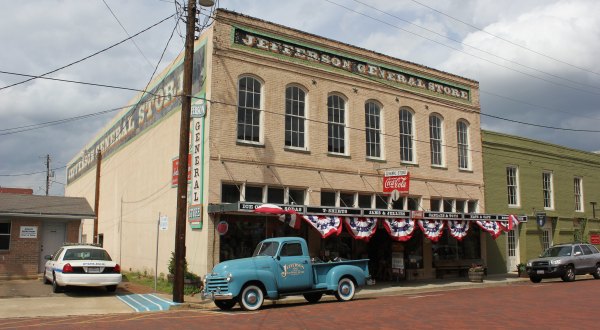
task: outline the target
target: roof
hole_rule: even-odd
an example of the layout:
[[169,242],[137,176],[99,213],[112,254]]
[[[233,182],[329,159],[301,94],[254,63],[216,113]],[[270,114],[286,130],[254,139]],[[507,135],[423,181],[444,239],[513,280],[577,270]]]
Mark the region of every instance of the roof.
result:
[[2,193],[0,196],[0,216],[27,217],[58,218],[87,219],[96,218],[95,213],[85,198],[79,197],[49,196],[14,194]]

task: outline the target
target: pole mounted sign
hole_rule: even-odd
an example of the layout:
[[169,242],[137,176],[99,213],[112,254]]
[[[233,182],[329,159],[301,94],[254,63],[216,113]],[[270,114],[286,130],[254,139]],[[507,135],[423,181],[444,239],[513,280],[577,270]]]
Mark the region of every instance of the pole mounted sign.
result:
[[540,212],[536,213],[536,222],[539,227],[543,227],[545,225],[546,221],[546,213],[545,213]]
[[409,172],[406,170],[389,170],[385,172],[383,180],[383,193],[391,193],[397,190],[401,194],[409,194],[409,185],[410,181]]

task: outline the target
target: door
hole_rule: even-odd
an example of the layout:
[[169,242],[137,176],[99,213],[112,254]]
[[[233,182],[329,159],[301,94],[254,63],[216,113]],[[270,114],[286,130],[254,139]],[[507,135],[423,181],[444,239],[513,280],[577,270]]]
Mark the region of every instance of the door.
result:
[[281,251],[277,259],[277,274],[276,274],[278,289],[281,293],[297,291],[303,290],[311,288],[312,267],[306,250],[303,253],[301,242],[287,242],[281,247]]
[[66,235],[66,224],[61,222],[55,222],[45,221],[43,225],[42,240],[42,244],[40,247],[39,263],[39,267],[38,272],[43,272],[46,261],[44,258],[45,255],[49,255],[53,254],[64,244]]
[[513,272],[517,271],[517,266],[520,261],[518,242],[518,227],[515,228],[507,233],[507,250],[508,248],[507,254],[508,258],[507,259],[507,272]]

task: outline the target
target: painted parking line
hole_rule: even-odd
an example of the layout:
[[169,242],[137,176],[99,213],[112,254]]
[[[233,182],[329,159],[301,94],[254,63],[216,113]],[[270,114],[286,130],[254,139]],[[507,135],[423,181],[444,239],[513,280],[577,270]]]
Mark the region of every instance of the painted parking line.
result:
[[129,295],[118,295],[117,298],[137,312],[158,311],[169,310],[170,306],[177,305],[179,304],[169,300],[161,298],[155,295],[151,294],[131,294]]

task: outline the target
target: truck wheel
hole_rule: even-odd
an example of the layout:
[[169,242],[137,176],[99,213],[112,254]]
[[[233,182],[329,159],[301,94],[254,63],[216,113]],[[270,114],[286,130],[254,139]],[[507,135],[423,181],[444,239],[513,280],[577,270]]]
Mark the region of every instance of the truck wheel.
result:
[[532,276],[531,275],[530,280],[531,282],[535,283],[539,283],[541,282],[541,278],[540,277]]
[[575,270],[573,266],[568,266],[565,273],[561,278],[563,281],[567,282],[571,282],[575,280]]
[[338,301],[348,301],[352,300],[355,294],[355,287],[354,282],[350,279],[346,277],[347,278],[342,278],[338,283],[338,287],[336,292],[335,293],[335,297],[336,297]]
[[236,301],[232,299],[230,300],[215,300],[214,302],[217,307],[222,310],[227,311],[232,309],[236,303]]
[[323,294],[321,293],[307,293],[303,295],[306,300],[310,303],[315,303],[319,301],[322,297]]
[[254,311],[259,309],[262,305],[264,301],[263,293],[260,287],[253,285],[247,285],[242,291],[239,300],[240,307],[244,310],[249,311]]
[[598,264],[597,266],[596,264],[595,270],[592,275],[596,279],[600,279],[600,264]]

